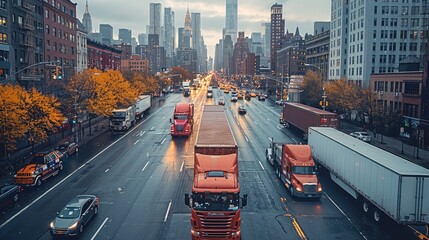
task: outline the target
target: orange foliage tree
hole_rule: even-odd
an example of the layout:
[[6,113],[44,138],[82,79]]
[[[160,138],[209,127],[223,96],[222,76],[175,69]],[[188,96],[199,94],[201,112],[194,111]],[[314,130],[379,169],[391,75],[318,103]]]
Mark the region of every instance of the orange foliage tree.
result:
[[344,79],[339,80],[331,81],[326,85],[326,90],[327,100],[329,103],[329,108],[333,110],[339,114],[349,113],[353,110],[358,110],[361,105],[363,100],[362,92],[361,88],[353,83]]
[[321,75],[316,73],[316,72],[309,70],[304,77],[303,82],[302,82],[300,87],[302,91],[301,96],[301,100],[304,104],[309,105],[314,107],[318,107],[319,106],[319,102],[322,98],[323,88],[322,78]]

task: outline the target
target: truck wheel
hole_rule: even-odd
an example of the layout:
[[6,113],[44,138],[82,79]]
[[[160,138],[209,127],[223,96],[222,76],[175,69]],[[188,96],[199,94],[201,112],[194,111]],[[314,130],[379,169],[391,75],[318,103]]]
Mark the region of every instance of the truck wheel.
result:
[[63,166],[64,165],[60,164],[59,169],[59,171],[62,171],[63,170]]
[[381,218],[381,215],[377,209],[375,209],[373,213],[373,217],[376,222],[379,222]]
[[369,203],[368,205],[367,201],[364,200],[362,204],[363,211],[366,213],[370,212],[369,211]]

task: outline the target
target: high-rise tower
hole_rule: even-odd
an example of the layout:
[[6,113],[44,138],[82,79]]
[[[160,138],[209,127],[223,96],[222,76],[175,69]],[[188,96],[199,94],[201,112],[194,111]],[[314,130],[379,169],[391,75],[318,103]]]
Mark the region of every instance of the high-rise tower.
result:
[[191,17],[189,12],[189,8],[187,8],[187,12],[185,18],[185,23],[183,33],[183,40],[182,47],[185,48],[191,48],[192,27],[191,24]]
[[150,3],[150,19],[149,34],[158,34],[160,37],[161,33],[161,4],[159,3]]
[[88,1],[86,1],[85,10],[82,21],[82,23],[88,33],[92,33],[92,22],[91,17],[89,13],[88,6]]
[[225,33],[226,35],[230,35],[233,42],[234,43],[236,42],[237,38],[237,32],[238,26],[237,28],[238,18],[238,0],[226,0],[226,12],[225,29]]
[[281,41],[284,35],[285,24],[285,20],[282,17],[282,4],[277,4],[277,3],[271,6],[271,28],[270,49],[270,55],[271,71],[272,71],[276,72],[277,58],[277,52],[280,48],[281,44]]

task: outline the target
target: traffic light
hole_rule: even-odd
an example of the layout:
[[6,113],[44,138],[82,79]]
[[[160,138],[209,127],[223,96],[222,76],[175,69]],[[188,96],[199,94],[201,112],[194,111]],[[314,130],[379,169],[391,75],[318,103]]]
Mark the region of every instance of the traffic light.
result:
[[325,106],[328,107],[328,102],[327,100]]
[[62,67],[61,66],[57,66],[56,69],[57,78],[58,80],[62,80]]
[[51,72],[51,75],[52,79],[56,80],[57,78],[57,69],[53,69]]
[[319,104],[321,106],[323,106],[323,101],[320,101]]
[[75,116],[77,115],[73,116],[72,121],[73,124],[76,124],[77,120],[77,116]]

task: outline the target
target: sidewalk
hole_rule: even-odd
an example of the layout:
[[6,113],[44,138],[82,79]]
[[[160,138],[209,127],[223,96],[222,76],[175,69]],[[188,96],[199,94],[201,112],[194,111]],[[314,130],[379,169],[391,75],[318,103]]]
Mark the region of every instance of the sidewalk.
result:
[[[372,141],[371,144],[391,153],[401,157],[409,161],[426,168],[429,169],[429,151],[424,149],[419,148],[410,145],[403,142],[399,139],[386,136],[377,135]],[[341,122],[341,126],[340,130],[348,134],[352,132],[359,131],[365,131],[360,127],[359,127],[347,122]]]

